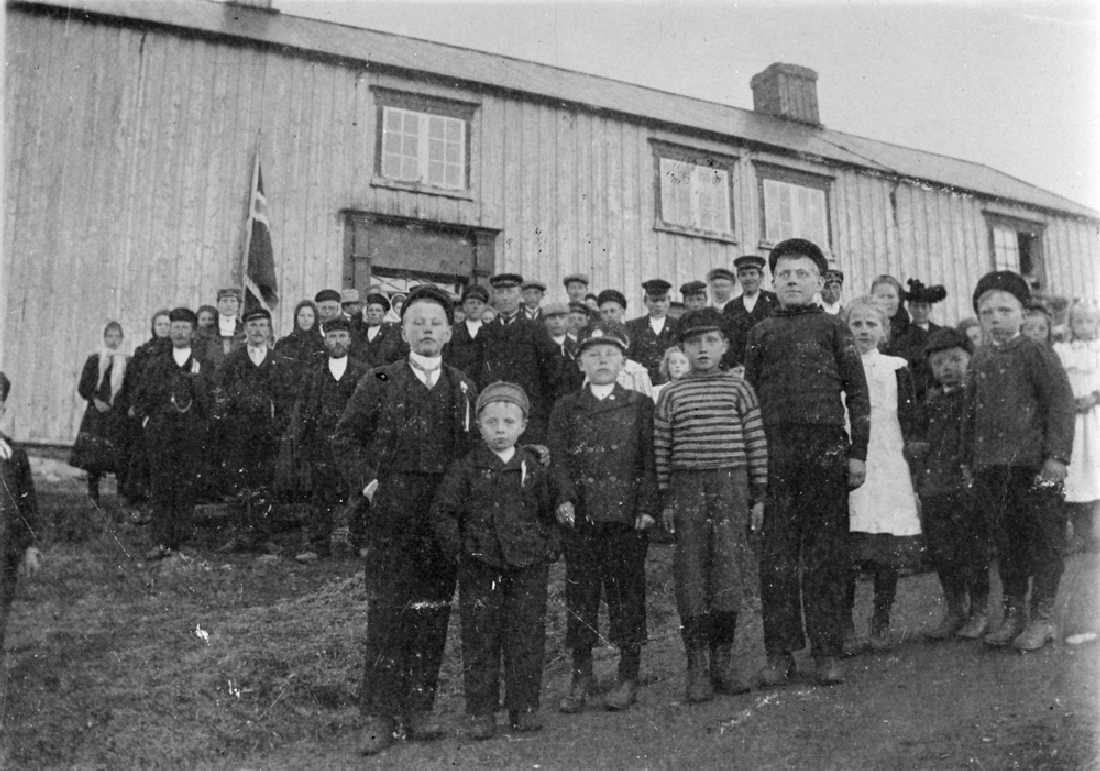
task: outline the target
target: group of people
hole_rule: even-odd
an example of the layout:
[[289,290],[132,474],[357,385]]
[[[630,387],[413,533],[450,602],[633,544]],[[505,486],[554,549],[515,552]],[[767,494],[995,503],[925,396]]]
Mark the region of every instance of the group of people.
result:
[[[945,615],[927,637],[981,639],[990,645],[1036,650],[1053,639],[1053,605],[1063,565],[1064,499],[1073,508],[1076,535],[1090,542],[1100,479],[1100,316],[1094,306],[1079,303],[1068,314],[1072,339],[1057,344],[1023,335],[1032,301],[1027,281],[1008,270],[986,274],[972,292],[977,324],[940,328],[928,319],[944,288],[880,275],[867,295],[843,302],[843,277],[810,240],[788,239],[763,256],[747,255],[681,287],[682,309],[670,303],[670,282],[656,278],[642,283],[645,314],[624,323],[628,298],[615,288],[591,295],[584,274],[563,279],[570,302],[542,304],[546,285],[509,272],[465,288],[460,298],[427,283],[395,298],[373,291],[364,298],[327,289],[294,308],[295,330],[272,345],[270,313],[251,309],[238,320],[240,293],[219,291],[217,306],[162,312],[153,317],[153,337],[128,360],[119,353],[122,329],[108,324],[103,350],[88,359],[79,389],[89,403],[72,461],[89,470],[89,496],[100,473],[114,471],[126,495],[137,494],[144,473],[152,500],[153,558],[168,555],[189,537],[191,507],[200,496],[233,494],[238,518],[232,548],[256,548],[268,537],[267,514],[280,495],[308,494],[314,505],[303,548],[319,553],[364,548],[370,600],[361,702],[364,754],[385,750],[399,734],[418,741],[442,735],[432,711],[452,600],[457,585],[469,734],[489,739],[501,702],[515,731],[538,730],[549,565],[564,554],[572,676],[559,710],[576,714],[588,705],[601,599],[607,603],[611,642],[619,648],[618,680],[603,705],[621,711],[635,703],[646,633],[646,555],[650,536],[674,539],[675,596],[686,654],[686,699],[693,702],[786,683],[795,669],[793,654],[810,644],[816,681],[827,686],[844,681],[841,658],[865,646],[887,649],[899,570],[924,540],[941,581]],[[767,665],[752,680],[735,661],[733,642],[754,550],[748,539],[757,538]],[[873,575],[874,603],[865,644],[853,620],[855,576],[861,569]],[[1005,609],[995,628],[988,604],[990,560],[995,547]],[[775,291],[762,289],[766,267]]]

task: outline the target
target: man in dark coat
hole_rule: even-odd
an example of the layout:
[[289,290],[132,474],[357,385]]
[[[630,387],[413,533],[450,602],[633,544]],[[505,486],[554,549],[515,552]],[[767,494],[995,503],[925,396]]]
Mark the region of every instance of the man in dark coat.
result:
[[695,280],[681,284],[680,291],[686,312],[703,309],[708,303],[707,292],[707,284],[702,281]]
[[238,516],[236,537],[222,548],[227,551],[253,548],[269,535],[269,516],[273,500],[274,466],[280,438],[285,428],[294,396],[294,362],[275,355],[270,346],[271,339],[270,312],[258,308],[245,315],[246,346],[233,354],[227,362],[222,378],[227,400],[226,434],[229,448],[227,460],[235,477]]
[[522,276],[512,273],[503,273],[492,277],[490,281],[493,291],[493,304],[498,314],[494,320],[483,325],[481,334],[485,336],[483,365],[478,384],[482,388],[498,380],[517,383],[528,396],[531,406],[526,433],[521,440],[523,444],[544,443],[546,426],[552,404],[558,373],[558,353],[543,325],[523,319],[519,310],[520,288],[523,283]]
[[546,284],[540,281],[525,281],[521,289],[522,298],[521,313],[524,318],[531,321],[541,321],[543,313],[541,303],[546,291]]
[[206,437],[212,406],[213,371],[210,365],[197,357],[192,349],[192,335],[197,320],[194,312],[186,308],[177,308],[170,312],[172,350],[157,355],[147,363],[136,397],[135,411],[145,427],[145,445],[150,457],[150,488],[153,511],[152,532],[154,547],[146,557],[152,559],[169,556],[189,534],[199,475],[205,467]]
[[829,269],[824,272],[822,288],[820,292],[822,309],[830,315],[839,315],[843,309],[842,298],[844,279],[844,272],[838,269]]
[[403,335],[410,348],[409,358],[369,372],[360,380],[335,430],[333,453],[343,467],[352,500],[370,503],[366,535],[368,547],[367,578],[369,597],[365,667],[359,699],[364,722],[360,751],[367,755],[380,752],[392,743],[396,719],[403,720],[406,736],[418,740],[439,738],[443,729],[432,718],[438,672],[444,650],[451,600],[455,589],[456,565],[439,547],[428,514],[434,495],[450,463],[469,452],[476,423],[476,387],[461,371],[443,363],[442,352],[451,335],[452,307],[448,294],[431,285],[414,288],[402,308]]
[[[332,450],[333,437],[338,423],[359,381],[372,367],[348,355],[351,339],[348,321],[334,320],[327,327],[325,337],[326,356],[312,365],[305,378],[300,399],[299,445],[303,447],[311,467],[314,516],[305,533],[308,542],[307,551],[296,557],[301,559],[305,553],[351,552],[350,523],[345,516],[348,492],[338,460]],[[368,297],[368,315],[372,303]]]
[[244,324],[239,315],[241,303],[241,291],[236,288],[225,288],[217,291],[217,301],[218,319],[212,335],[202,337],[202,346],[195,344],[195,353],[201,359],[208,362],[213,368],[215,376],[220,374],[229,356],[245,344]]
[[668,347],[676,345],[678,341],[678,329],[677,322],[668,316],[669,300],[668,295],[671,285],[663,279],[652,279],[642,283],[647,314],[629,321],[625,326],[629,336],[629,347],[626,356],[642,364],[646,369],[652,383],[656,385],[665,381],[660,372],[660,364]]
[[407,354],[407,348],[401,336],[401,330],[397,325],[384,323],[385,315],[391,310],[391,304],[381,292],[367,295],[361,318],[363,323],[357,328],[354,321],[349,321],[348,331],[351,337],[351,346],[350,355],[370,368],[389,365]]
[[707,274],[707,281],[711,297],[711,306],[722,312],[733,297],[733,292],[736,285],[736,278],[733,272],[726,268],[720,267],[710,270]]
[[475,380],[480,376],[483,364],[483,349],[485,337],[482,333],[482,315],[489,302],[489,291],[483,286],[474,284],[466,287],[461,296],[461,304],[466,316],[464,320],[454,324],[450,341],[444,349],[444,358],[448,364],[455,367]]
[[771,315],[779,305],[776,295],[760,288],[766,262],[764,258],[756,255],[745,255],[734,259],[737,277],[742,286],[742,294],[729,302],[724,308],[723,313],[728,321],[727,332],[731,341],[723,364],[728,367],[744,365],[745,352],[749,331],[759,322]]
[[554,401],[580,388],[584,380],[584,376],[577,363],[578,341],[569,334],[569,306],[564,303],[552,303],[543,307],[543,320],[551,340],[558,350],[558,377],[554,391]]

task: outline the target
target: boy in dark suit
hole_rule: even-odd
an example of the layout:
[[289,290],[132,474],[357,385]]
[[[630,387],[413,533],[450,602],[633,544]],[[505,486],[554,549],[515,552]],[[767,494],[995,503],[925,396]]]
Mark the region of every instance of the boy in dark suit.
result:
[[749,332],[756,324],[769,316],[779,305],[778,298],[774,293],[761,289],[765,259],[756,255],[743,255],[734,260],[737,278],[742,287],[742,293],[728,302],[723,311],[728,321],[727,331],[730,336],[730,345],[729,352],[723,364],[728,367],[741,366],[744,362],[746,346]]
[[593,678],[592,649],[597,640],[601,589],[608,605],[611,641],[620,648],[619,680],[605,701],[610,710],[628,709],[636,698],[641,649],[646,637],[645,610],[645,562],[648,530],[655,522],[657,491],[653,444],[653,402],[645,395],[625,389],[616,382],[628,346],[621,326],[601,323],[591,326],[580,343],[578,362],[588,380],[588,386],[560,398],[552,412],[549,433],[559,522],[565,526],[567,646],[572,653],[573,671],[569,691],[559,707],[569,714],[583,710]]
[[354,322],[350,322],[349,331],[352,341],[349,355],[370,368],[388,365],[401,358],[407,353],[407,349],[401,337],[400,327],[383,322],[391,307],[389,300],[382,293],[372,293],[367,295],[362,314],[362,321],[357,330]]
[[484,357],[483,350],[485,337],[482,333],[482,316],[489,301],[489,291],[483,286],[474,284],[466,287],[461,296],[461,304],[466,316],[464,320],[454,324],[450,341],[445,348],[444,357],[448,364],[457,368],[475,381],[480,376]]
[[626,327],[630,343],[627,356],[643,365],[646,369],[652,384],[656,385],[665,382],[660,370],[660,364],[666,350],[678,342],[677,321],[668,316],[670,283],[662,279],[651,279],[642,284],[647,314],[627,322]]

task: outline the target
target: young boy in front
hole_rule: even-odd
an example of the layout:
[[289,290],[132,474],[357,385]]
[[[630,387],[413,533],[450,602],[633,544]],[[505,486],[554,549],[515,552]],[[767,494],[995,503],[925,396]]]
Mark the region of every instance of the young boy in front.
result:
[[586,386],[562,397],[552,411],[549,432],[552,470],[555,480],[558,522],[563,525],[566,566],[567,646],[572,653],[573,669],[568,695],[559,703],[561,712],[574,713],[583,710],[592,681],[592,649],[597,642],[601,588],[608,606],[611,642],[620,648],[617,686],[606,696],[605,705],[610,710],[628,709],[636,698],[641,649],[646,637],[645,594],[645,565],[648,530],[655,522],[657,491],[653,447],[653,404],[648,396],[624,388],[617,381],[629,342],[623,326],[600,322],[588,328],[579,343],[577,361],[588,381]]
[[[1063,567],[1062,555],[1065,521],[1060,512],[1061,488],[1072,453],[1076,412],[1070,383],[1051,347],[1020,334],[1024,313],[1031,294],[1024,278],[1012,271],[992,271],[979,280],[972,299],[987,343],[976,351],[967,375],[967,398],[964,427],[968,465],[974,476],[978,501],[990,514],[998,550],[998,566],[1003,587],[1004,616],[999,626],[983,638],[991,647],[1011,645],[1023,651],[1037,650],[1054,638],[1053,609]],[[1031,583],[1030,622],[1027,601],[1029,579]]]
[[[784,684],[794,669],[793,652],[806,646],[802,623],[803,609],[819,684],[836,684],[844,680],[839,664],[848,609],[846,599],[849,552],[848,490],[863,484],[871,408],[862,361],[848,326],[837,316],[827,314],[813,301],[828,265],[819,247],[806,239],[789,239],[775,245],[768,259],[780,307],[749,331],[745,377],[758,393],[770,452],[768,464],[768,499],[763,527],[763,552],[760,563],[766,665],[760,674],[761,683],[768,688]],[[845,432],[845,405],[850,419],[851,441]]]
[[537,715],[544,655],[548,565],[558,558],[560,542],[549,485],[549,474],[533,451],[515,445],[527,426],[530,403],[523,389],[514,383],[498,381],[487,386],[478,397],[475,414],[482,441],[467,456],[452,463],[434,499],[430,515],[444,553],[457,561],[465,693],[472,739],[488,739],[494,734],[502,657],[505,676],[505,700],[513,731],[526,732],[542,728]]
[[750,508],[754,526],[762,520],[767,478],[767,443],[754,389],[738,376],[718,367],[728,346],[723,315],[712,307],[686,313],[680,320],[679,334],[682,347],[691,364],[691,372],[664,388],[656,405],[654,446],[658,488],[665,494],[662,515],[666,529],[677,536],[674,566],[677,605],[687,656],[687,701],[698,702],[712,698],[715,688],[731,695],[750,689],[738,675],[732,654],[737,615],[745,592],[742,575],[749,553],[746,533]]

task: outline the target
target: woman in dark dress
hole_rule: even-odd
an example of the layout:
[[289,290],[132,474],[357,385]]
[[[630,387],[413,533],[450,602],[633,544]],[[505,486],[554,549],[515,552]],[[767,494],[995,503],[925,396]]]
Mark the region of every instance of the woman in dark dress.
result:
[[148,499],[149,485],[149,474],[148,457],[145,451],[143,429],[135,417],[133,406],[133,397],[138,391],[145,367],[156,355],[171,351],[169,310],[164,309],[156,312],[151,319],[151,338],[137,348],[128,366],[123,388],[125,402],[128,406],[125,433],[129,450],[129,463],[125,478],[124,496],[132,502],[142,501]]
[[300,400],[303,384],[312,363],[325,357],[324,339],[319,329],[317,308],[312,301],[304,300],[295,305],[293,331],[274,345],[275,356],[293,361],[295,365],[287,370],[292,381],[291,390],[294,396],[294,403],[288,422],[288,429],[282,436],[276,462],[275,477],[275,492],[283,501],[304,501],[310,499],[312,483],[309,465],[297,440],[300,435],[301,407]]
[[123,388],[129,359],[120,349],[124,334],[120,324],[113,321],[106,325],[103,335],[103,348],[86,359],[77,390],[87,404],[70,458],[70,465],[87,470],[87,493],[90,500],[98,506],[99,500],[99,481],[105,473],[115,473],[119,489],[125,488],[126,466],[126,419],[127,405]]
[[295,306],[294,315],[294,326],[292,332],[277,341],[273,349],[279,356],[297,361],[301,365],[295,369],[301,375],[311,362],[325,354],[324,340],[317,323],[318,315],[315,303],[305,299]]

